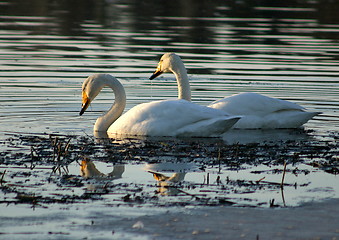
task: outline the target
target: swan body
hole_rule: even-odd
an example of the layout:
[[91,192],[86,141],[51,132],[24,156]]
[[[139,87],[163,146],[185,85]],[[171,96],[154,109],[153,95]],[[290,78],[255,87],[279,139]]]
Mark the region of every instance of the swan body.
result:
[[239,117],[230,117],[220,110],[212,111],[209,108],[200,106],[184,100],[176,99],[178,100],[171,100],[155,101],[138,105],[134,107],[129,111],[123,115],[115,122],[110,126],[107,132],[118,134],[142,135],[155,136],[196,136],[209,137],[223,134],[223,133],[229,129],[238,121]]
[[83,114],[93,100],[105,86],[111,87],[115,95],[115,100],[109,111],[97,119],[94,127],[94,131],[102,132],[106,132],[110,134],[121,135],[169,136],[198,137],[209,137],[218,136],[222,134],[232,127],[241,117],[235,116],[230,116],[223,111],[202,106],[197,105],[188,101],[182,99],[170,100],[156,101],[140,104],[134,107],[122,115],[124,109],[126,104],[126,95],[123,87],[117,79],[108,74],[96,74],[89,77],[83,82],[82,93],[83,104],[79,115]]
[[[210,104],[208,107],[224,111],[230,115],[242,115],[241,119],[232,128],[247,129],[265,129],[288,128],[298,128],[319,113],[317,112],[307,112],[303,107],[291,102],[254,93],[249,92],[247,93],[242,93],[221,99]],[[180,57],[174,53],[165,53],[160,60],[156,71],[150,78],[151,80],[165,72],[171,72],[175,74],[178,86],[179,99],[191,100],[191,93],[186,69]]]

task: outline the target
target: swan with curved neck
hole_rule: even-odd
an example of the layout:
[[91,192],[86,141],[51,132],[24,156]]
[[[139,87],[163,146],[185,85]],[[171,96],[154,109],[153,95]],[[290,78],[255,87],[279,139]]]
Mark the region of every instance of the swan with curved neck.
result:
[[[298,128],[319,113],[317,112],[307,112],[303,107],[291,102],[279,99],[269,97],[255,93],[248,92],[246,93],[242,93],[223,98],[210,104],[208,107],[221,110],[226,112],[230,115],[241,115],[242,117],[232,128],[247,129],[264,129],[287,128]],[[161,57],[156,70],[150,78],[151,80],[162,74],[162,73],[171,72],[175,74],[178,86],[179,99],[191,100],[191,95],[189,81],[185,67],[180,57],[174,53],[166,53]]]
[[134,107],[122,115],[126,104],[126,96],[125,91],[121,83],[115,78],[108,74],[95,74],[87,78],[82,85],[82,107],[80,115],[84,113],[90,104],[104,87],[110,87],[113,91],[115,96],[115,100],[111,108],[104,114],[97,119],[94,127],[94,131],[99,132],[106,132],[109,134],[149,136],[185,136],[189,137],[193,136],[202,137],[206,137],[219,136],[232,127],[241,117],[235,116],[230,116],[221,110],[213,109],[195,104],[185,100],[168,100],[156,101],[140,104]]
[[94,126],[94,131],[101,132],[106,132],[113,122],[114,122],[120,117],[124,110],[126,105],[126,94],[123,86],[117,79],[112,76],[108,74],[94,74],[96,75],[89,76],[84,82],[82,86],[82,108],[80,112],[80,116],[85,112],[90,104],[94,99],[100,92],[104,87],[110,87],[113,91],[115,96],[115,100],[110,110],[101,116],[97,118],[96,122]]

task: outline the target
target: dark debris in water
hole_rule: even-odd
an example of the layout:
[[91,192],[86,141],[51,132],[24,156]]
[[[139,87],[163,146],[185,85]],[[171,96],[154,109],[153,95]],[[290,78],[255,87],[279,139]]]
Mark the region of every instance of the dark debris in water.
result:
[[[199,172],[209,168],[237,171],[259,165],[268,166],[269,170],[252,171],[253,174],[286,174],[283,169],[284,163],[290,167],[285,171],[297,175],[306,175],[311,174],[309,170],[297,168],[301,163],[311,166],[316,170],[324,171],[330,174],[338,174],[339,164],[339,151],[338,134],[332,134],[330,140],[322,141],[313,139],[308,141],[285,141],[268,143],[238,144],[226,144],[219,140],[213,139],[206,140],[200,139],[159,139],[155,140],[127,139],[103,139],[99,141],[90,137],[78,136],[50,135],[41,135],[37,136],[14,134],[0,144],[1,149],[0,158],[0,189],[5,195],[0,202],[4,204],[30,204],[34,206],[45,206],[51,203],[70,203],[101,200],[106,196],[113,196],[111,204],[116,205],[135,205],[176,206],[199,205],[237,205],[236,199],[227,198],[227,193],[234,192],[248,194],[263,189],[276,189],[294,184],[271,182],[261,179],[255,181],[239,179],[220,179],[220,176],[212,183],[207,175],[202,184],[198,184],[184,181],[173,184],[162,184],[170,178],[164,176],[158,184],[118,183],[107,181],[99,184],[93,189],[84,189],[91,179],[78,175],[69,174],[68,166],[73,162],[82,167],[83,162],[94,160],[101,162],[116,164],[135,164],[172,162],[177,163],[192,163],[198,166]],[[50,194],[35,194],[35,188],[41,188]],[[257,202],[256,206],[267,204],[271,206],[277,206],[273,199],[269,203]],[[52,182],[56,187],[52,190],[46,186]],[[166,194],[168,201],[162,201]],[[252,202],[251,198],[245,201]]]

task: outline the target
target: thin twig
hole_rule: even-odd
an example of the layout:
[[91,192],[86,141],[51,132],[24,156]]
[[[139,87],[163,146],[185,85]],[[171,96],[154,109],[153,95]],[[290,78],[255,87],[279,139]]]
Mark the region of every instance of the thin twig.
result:
[[266,177],[262,177],[262,178],[256,181],[257,184],[264,180]]
[[4,172],[2,174],[0,181],[0,185],[2,186],[3,185],[3,181],[6,171],[5,169]]
[[207,201],[211,199],[209,198],[203,198],[207,195],[203,194],[204,195],[194,194],[190,193],[183,190],[182,190],[176,186],[163,186],[166,188],[171,189],[169,188],[174,188],[178,191],[189,196],[193,197],[197,200],[203,200]]
[[285,160],[284,162],[284,166],[282,179],[281,183],[280,187],[281,185],[281,189],[283,189],[285,176],[286,172],[286,168],[287,164]]
[[220,176],[218,174],[216,181],[217,185],[221,184],[222,183],[220,179]]
[[71,138],[68,139],[70,140],[68,140],[64,150],[64,155],[67,155],[68,154],[68,150],[70,145]]
[[209,173],[207,173],[207,180],[206,181],[208,186],[209,184]]
[[61,161],[62,149],[62,142],[59,142],[58,146],[57,147],[57,152],[58,150],[57,155],[57,161],[60,162]]
[[221,171],[221,150],[219,147],[218,154],[218,165],[219,163],[218,169],[218,173],[222,172]]
[[55,138],[52,143],[53,145],[53,156],[52,161],[55,161],[56,155],[57,150],[56,152],[57,147],[56,146],[58,141],[58,137],[55,137]]
[[284,190],[285,189],[281,188],[282,202],[283,200],[284,207],[286,207],[286,204],[284,194]]

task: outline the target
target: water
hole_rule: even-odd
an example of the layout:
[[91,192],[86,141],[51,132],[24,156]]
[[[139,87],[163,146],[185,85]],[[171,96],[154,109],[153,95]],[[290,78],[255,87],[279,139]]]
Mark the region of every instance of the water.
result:
[[[45,1],[41,0],[27,1],[14,0],[10,1],[1,0],[0,8],[0,139],[8,138],[8,133],[54,133],[84,135],[92,135],[93,124],[98,115],[109,108],[114,98],[109,89],[102,92],[83,116],[79,116],[81,104],[81,85],[87,76],[94,73],[110,73],[121,81],[127,92],[127,110],[140,103],[162,99],[174,98],[178,95],[175,79],[172,74],[165,74],[153,81],[148,80],[157,65],[160,56],[166,52],[176,52],[181,56],[188,70],[192,91],[192,101],[206,106],[213,101],[236,93],[250,91],[295,102],[312,111],[323,112],[304,125],[307,130],[314,130],[311,136],[320,136],[339,131],[339,3],[335,1],[305,0],[274,3],[270,1],[195,1],[135,1],[131,0],[105,1]],[[311,181],[307,176],[300,182],[313,182],[308,186],[288,193],[298,200],[287,199],[289,207],[297,205],[301,199],[312,199],[324,189],[323,197],[338,197],[336,177],[320,171]],[[127,172],[132,170],[133,181],[144,181],[146,185],[153,180],[140,166],[126,165]],[[224,176],[245,177],[257,180],[257,176],[248,176],[250,172],[263,166],[238,172],[224,172]],[[280,198],[280,191],[275,192],[273,197],[267,191],[245,196],[255,198]],[[206,173],[192,171],[187,177],[188,181],[199,182]],[[278,132],[282,139],[290,135]],[[261,141],[260,135],[251,140]],[[234,141],[238,141],[240,136],[236,134]],[[302,169],[313,169],[304,165]]]
[[338,5],[330,2],[325,10],[317,1],[271,6],[269,1],[258,6],[243,2],[234,2],[226,5],[221,1],[194,3],[187,1],[173,1],[166,5],[153,1],[139,3],[132,1],[76,1],[69,3],[50,3],[43,1],[36,1],[32,4],[19,1],[2,1],[0,23],[0,107],[1,135],[5,131],[32,132],[52,132],[80,134],[84,132],[92,134],[92,127],[99,113],[108,109],[114,97],[107,89],[92,105],[92,109],[82,117],[78,116],[81,103],[81,83],[88,75],[100,72],[109,73],[119,78],[126,88],[128,100],[126,110],[139,103],[160,99],[172,98],[177,96],[176,84],[173,75],[168,74],[152,82],[148,79],[155,69],[160,56],[165,52],[173,51],[182,56],[188,70],[192,87],[193,102],[205,105],[214,100],[233,94],[246,91],[251,91],[296,102],[312,111],[320,111],[324,113],[306,124],[307,128],[319,131],[335,131],[339,130],[338,111],[339,101],[338,58],[339,46],[338,37],[339,21],[336,15],[326,18],[327,12]]

